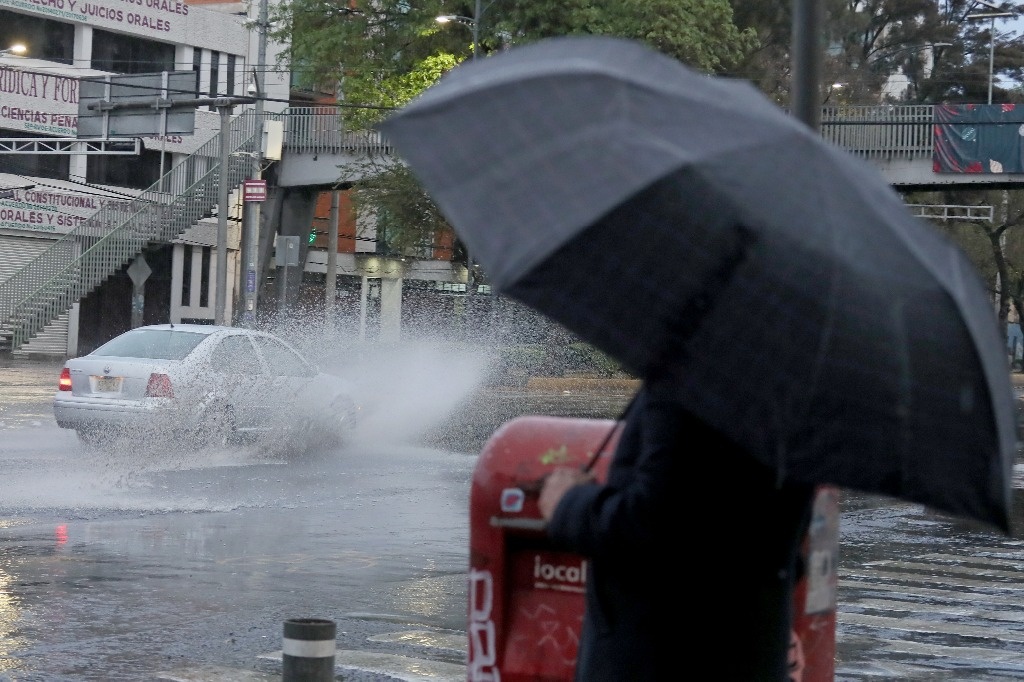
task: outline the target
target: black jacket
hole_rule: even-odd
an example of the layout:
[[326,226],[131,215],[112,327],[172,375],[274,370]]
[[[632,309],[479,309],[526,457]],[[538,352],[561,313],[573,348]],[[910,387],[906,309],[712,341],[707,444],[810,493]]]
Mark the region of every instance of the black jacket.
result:
[[677,680],[695,676],[719,680],[785,680],[794,583],[800,544],[806,529],[813,487],[776,484],[772,472],[674,402],[668,382],[646,382],[630,409],[604,485],[588,484],[572,488],[558,504],[547,530],[556,547],[588,556],[586,606],[575,673],[578,682]]

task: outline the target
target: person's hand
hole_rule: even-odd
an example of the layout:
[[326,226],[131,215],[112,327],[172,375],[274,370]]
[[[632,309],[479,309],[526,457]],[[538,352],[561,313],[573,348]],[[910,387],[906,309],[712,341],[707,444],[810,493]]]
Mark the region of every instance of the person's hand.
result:
[[584,483],[592,482],[595,478],[590,474],[576,468],[560,467],[553,470],[547,475],[541,488],[538,500],[538,506],[544,519],[549,520],[562,497],[569,488]]

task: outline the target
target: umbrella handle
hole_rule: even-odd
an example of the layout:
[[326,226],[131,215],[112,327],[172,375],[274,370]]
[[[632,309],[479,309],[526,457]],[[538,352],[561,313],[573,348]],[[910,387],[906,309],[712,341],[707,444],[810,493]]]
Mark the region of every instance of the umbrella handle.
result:
[[589,473],[596,463],[599,457],[603,452],[617,429],[619,429],[622,424],[621,419],[616,421],[616,422],[608,432],[601,444],[597,447],[586,463],[581,467],[581,471],[585,473]]
[[638,392],[631,399],[623,409],[612,428],[609,430],[604,439],[581,469],[585,473],[589,473],[595,464],[616,431],[622,424],[623,421],[633,406],[637,399]]

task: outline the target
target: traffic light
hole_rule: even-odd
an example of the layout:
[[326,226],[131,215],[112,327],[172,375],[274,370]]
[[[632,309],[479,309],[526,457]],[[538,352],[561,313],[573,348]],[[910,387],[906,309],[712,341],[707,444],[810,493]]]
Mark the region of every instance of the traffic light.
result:
[[315,242],[317,234],[316,228],[312,227],[309,234],[308,239],[308,244],[311,245]]

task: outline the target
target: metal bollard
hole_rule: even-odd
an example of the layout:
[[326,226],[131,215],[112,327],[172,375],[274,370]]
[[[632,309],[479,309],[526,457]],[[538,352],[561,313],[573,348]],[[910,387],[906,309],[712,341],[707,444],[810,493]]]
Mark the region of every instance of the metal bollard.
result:
[[332,620],[317,618],[295,618],[284,621],[282,656],[282,682],[334,682],[335,657],[336,623]]

